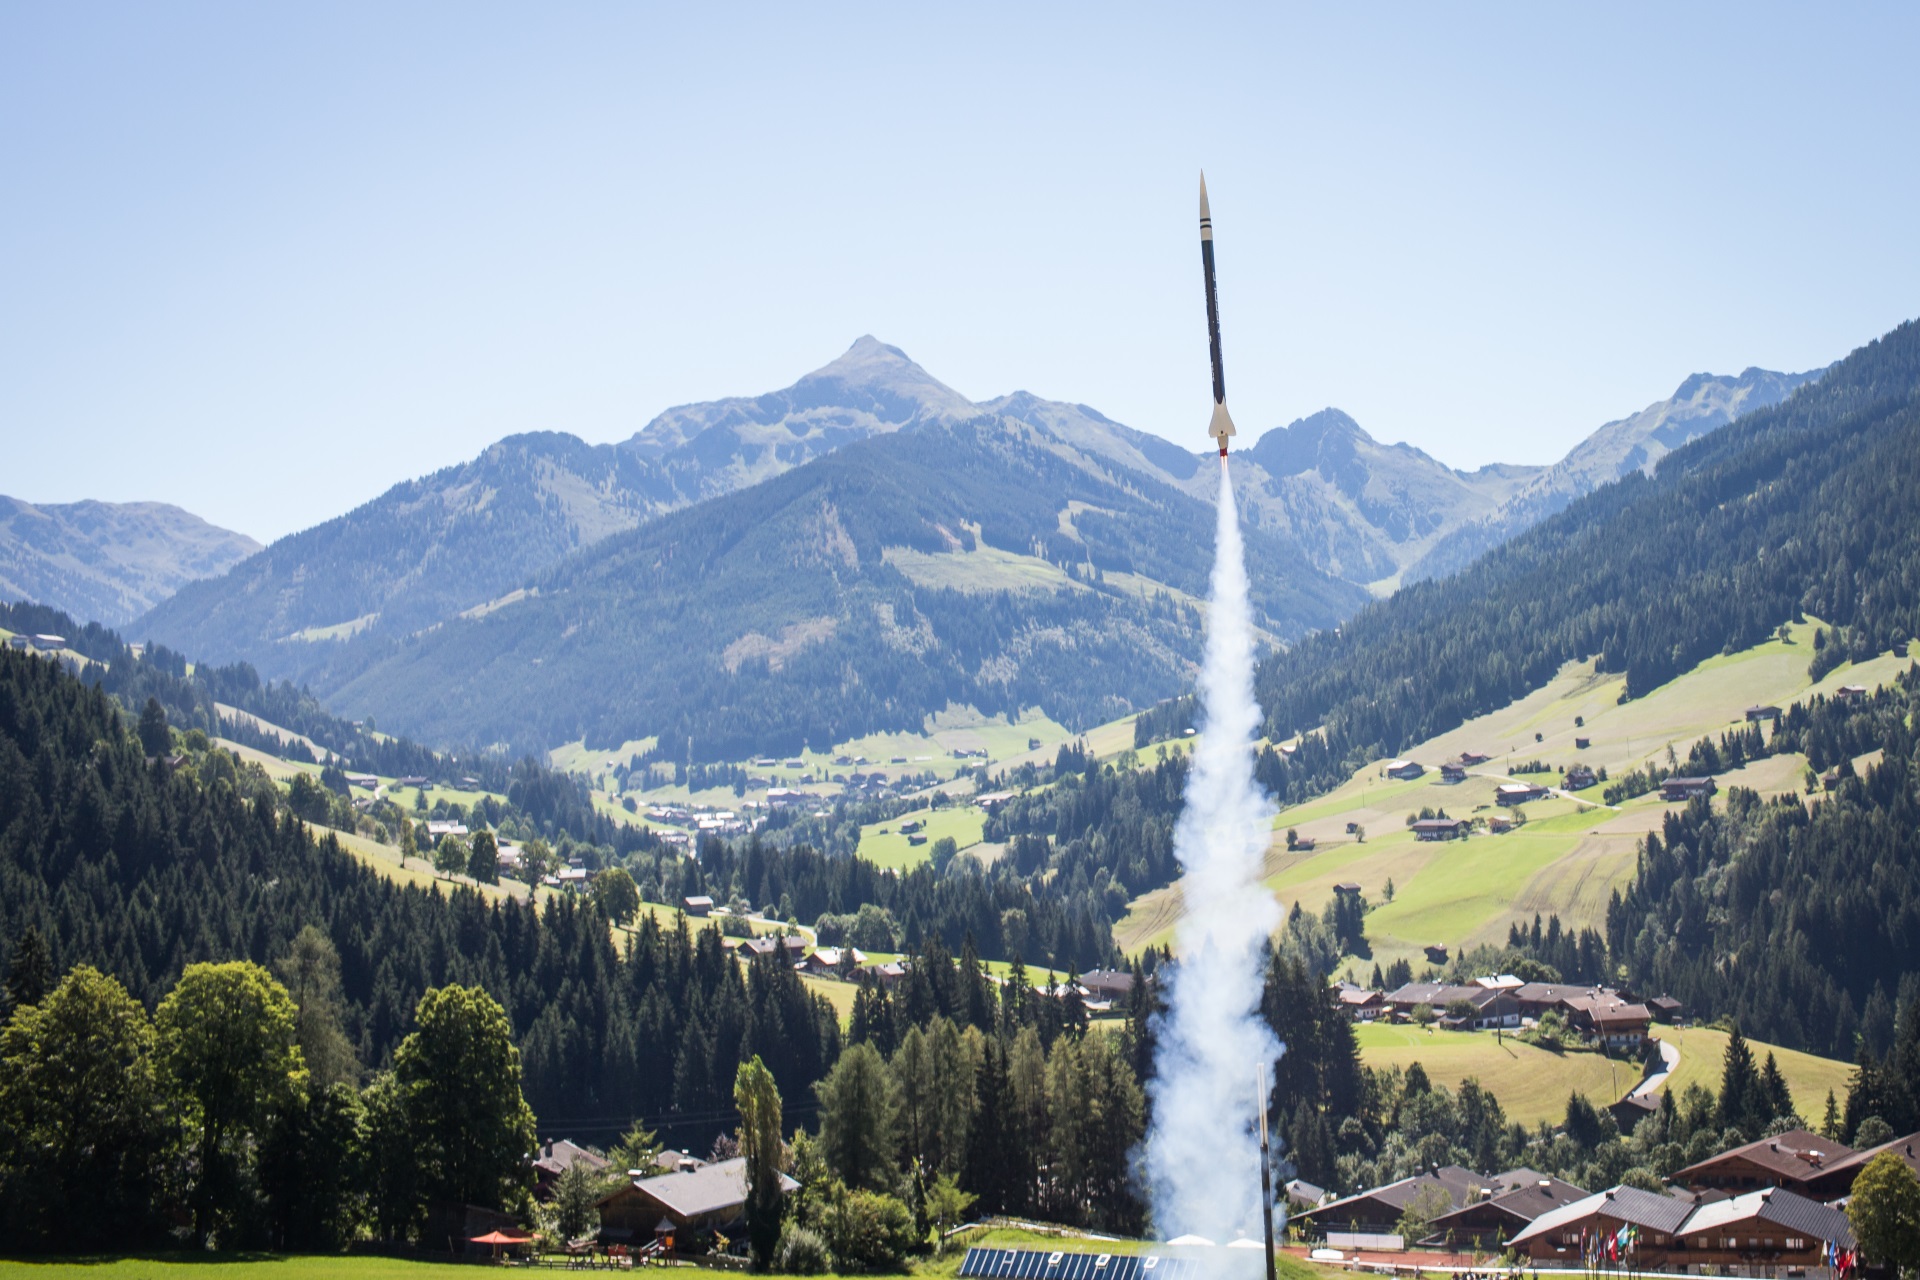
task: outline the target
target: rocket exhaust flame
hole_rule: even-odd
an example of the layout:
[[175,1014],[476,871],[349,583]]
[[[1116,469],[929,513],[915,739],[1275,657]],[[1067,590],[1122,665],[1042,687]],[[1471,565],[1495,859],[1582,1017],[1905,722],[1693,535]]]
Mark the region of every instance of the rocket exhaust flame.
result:
[[1260,1109],[1246,1091],[1248,1065],[1273,1061],[1282,1050],[1260,1015],[1263,945],[1279,921],[1279,907],[1259,881],[1274,809],[1253,778],[1253,751],[1260,715],[1253,688],[1255,644],[1241,533],[1229,470],[1223,455],[1217,509],[1215,561],[1200,686],[1202,718],[1174,848],[1183,869],[1185,913],[1176,931],[1179,959],[1167,981],[1168,1006],[1158,1023],[1158,1071],[1152,1083],[1153,1123],[1145,1155],[1154,1226],[1162,1236],[1192,1233],[1223,1241],[1260,1232],[1265,1206],[1256,1172],[1265,1168],[1255,1123]]

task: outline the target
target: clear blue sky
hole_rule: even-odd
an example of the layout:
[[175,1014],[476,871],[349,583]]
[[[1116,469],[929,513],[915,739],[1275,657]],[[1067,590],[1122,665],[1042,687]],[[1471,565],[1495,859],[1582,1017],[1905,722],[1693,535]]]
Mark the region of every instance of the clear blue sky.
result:
[[318,521],[517,430],[560,429],[600,442],[624,438],[667,405],[782,387],[872,331],[974,399],[1025,387],[1201,447],[1208,391],[1195,221],[1196,170],[1207,168],[1218,234],[1230,404],[1248,433],[1336,404],[1382,439],[1411,441],[1452,465],[1551,460],[1594,426],[1666,395],[1691,371],[1815,367],[1920,312],[1914,6],[1626,5],[947,5],[29,4],[0,11],[0,492],[35,501],[165,499],[265,540]]

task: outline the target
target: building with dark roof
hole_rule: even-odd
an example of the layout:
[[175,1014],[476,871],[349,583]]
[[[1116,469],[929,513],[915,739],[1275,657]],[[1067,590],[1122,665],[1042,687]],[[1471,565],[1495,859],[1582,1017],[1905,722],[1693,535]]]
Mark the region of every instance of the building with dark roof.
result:
[[1516,1171],[1497,1180],[1502,1186],[1482,1188],[1480,1195],[1463,1206],[1432,1220],[1430,1236],[1419,1243],[1498,1249],[1542,1215],[1583,1198],[1588,1194],[1576,1185],[1542,1175],[1516,1177],[1533,1171]]
[[610,1167],[610,1161],[603,1156],[564,1139],[555,1139],[542,1144],[533,1162],[536,1181],[534,1196],[542,1201],[549,1199],[561,1175],[576,1163],[582,1165],[591,1173],[598,1173]]
[[[634,1179],[598,1200],[603,1238],[619,1241],[646,1240],[679,1232],[726,1230],[743,1220],[747,1186],[746,1159],[738,1157],[685,1171]],[[799,1183],[783,1173],[780,1179],[784,1193],[799,1190]]]
[[1617,1187],[1541,1215],[1510,1240],[1510,1247],[1534,1260],[1579,1266],[1595,1243],[1621,1243],[1623,1228],[1632,1228],[1623,1262],[1635,1269],[1728,1274],[1756,1274],[1758,1268],[1806,1268],[1823,1264],[1827,1244],[1850,1250],[1856,1243],[1845,1213],[1782,1188],[1768,1188],[1733,1197],[1709,1200],[1655,1194],[1628,1187]]
[[1639,1229],[1644,1266],[1648,1251],[1669,1249],[1676,1233],[1696,1207],[1690,1202],[1621,1185],[1545,1212],[1509,1240],[1509,1248],[1535,1260],[1580,1264],[1584,1242],[1603,1235],[1611,1236],[1628,1226]]
[[1676,777],[1666,779],[1661,785],[1663,801],[1674,802],[1709,797],[1717,794],[1717,783],[1713,777]]
[[1466,821],[1448,818],[1418,819],[1410,827],[1418,841],[1435,841],[1448,840],[1466,837],[1468,825]]
[[1869,1161],[1880,1154],[1891,1152],[1920,1177],[1920,1131],[1828,1162],[1806,1182],[1805,1194],[1824,1201],[1830,1201],[1849,1194],[1854,1180]]
[[1477,1197],[1481,1188],[1495,1185],[1495,1180],[1457,1166],[1443,1166],[1437,1170],[1373,1188],[1295,1215],[1294,1221],[1310,1224],[1321,1232],[1334,1231],[1392,1235],[1406,1207],[1428,1187],[1438,1187],[1447,1198],[1451,1209],[1456,1209]]
[[1672,1180],[1694,1188],[1709,1187],[1736,1193],[1773,1186],[1812,1195],[1812,1185],[1824,1169],[1855,1154],[1852,1148],[1803,1129],[1795,1129],[1721,1152],[1677,1171]]

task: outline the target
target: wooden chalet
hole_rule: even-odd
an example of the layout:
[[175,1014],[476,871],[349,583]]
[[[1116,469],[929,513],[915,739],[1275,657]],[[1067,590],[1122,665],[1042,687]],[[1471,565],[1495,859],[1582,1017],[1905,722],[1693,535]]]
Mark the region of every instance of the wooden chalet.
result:
[[1593,769],[1585,765],[1574,765],[1567,770],[1564,776],[1563,785],[1567,790],[1580,790],[1592,787],[1597,784],[1597,775]]
[[1423,766],[1416,762],[1408,760],[1392,760],[1385,766],[1385,773],[1388,778],[1400,780],[1411,780],[1422,776],[1425,771]]
[[1497,804],[1510,807],[1532,802],[1545,798],[1548,794],[1547,789],[1530,783],[1509,782],[1496,785],[1495,799]]
[[1419,819],[1410,826],[1417,841],[1432,842],[1466,838],[1469,823],[1463,820],[1448,818]]
[[[688,1170],[630,1180],[598,1201],[603,1239],[618,1242],[651,1240],[655,1238],[733,1228],[743,1220],[747,1188],[746,1159],[738,1157]],[[800,1184],[783,1173],[780,1180],[784,1192],[798,1191]]]
[[1694,1189],[1712,1188],[1733,1193],[1774,1186],[1805,1194],[1814,1194],[1814,1186],[1821,1172],[1855,1154],[1852,1148],[1803,1129],[1796,1129],[1738,1146],[1676,1171],[1674,1181]]
[[1858,1151],[1837,1160],[1828,1161],[1807,1183],[1804,1193],[1827,1202],[1850,1194],[1853,1182],[1865,1165],[1878,1155],[1891,1151],[1920,1178],[1920,1132],[1915,1132],[1869,1149]]
[[1696,798],[1708,798],[1718,793],[1717,783],[1713,777],[1674,777],[1661,782],[1662,801],[1673,802],[1687,801]]
[[1540,1174],[1529,1181],[1502,1174],[1500,1180],[1503,1184],[1512,1178],[1513,1186],[1481,1188],[1480,1195],[1459,1208],[1432,1220],[1432,1232],[1421,1244],[1496,1250],[1543,1215],[1584,1198],[1588,1193],[1575,1185]]
[[1455,762],[1445,762],[1440,767],[1440,779],[1443,784],[1457,784],[1464,783],[1468,777],[1465,765]]
[[1510,1239],[1507,1246],[1525,1258],[1572,1267],[1582,1267],[1586,1249],[1593,1240],[1617,1237],[1622,1228],[1631,1227],[1638,1231],[1638,1268],[1654,1270],[1672,1248],[1676,1235],[1696,1206],[1690,1200],[1619,1186],[1543,1213]]
[[1780,707],[1772,705],[1755,705],[1746,709],[1743,716],[1748,723],[1758,723],[1764,721],[1778,722],[1782,715],[1782,711]]
[[611,1162],[605,1157],[564,1139],[549,1140],[540,1146],[533,1162],[535,1178],[535,1197],[543,1201],[550,1200],[561,1175],[576,1164],[582,1165],[589,1173],[599,1173],[610,1167]]
[[1348,1232],[1370,1234],[1396,1234],[1398,1223],[1407,1205],[1429,1187],[1438,1187],[1447,1198],[1451,1207],[1457,1209],[1477,1196],[1480,1188],[1493,1181],[1466,1169],[1452,1165],[1370,1189],[1295,1215],[1292,1221],[1307,1224],[1320,1232]]
[[1848,1216],[1840,1210],[1783,1188],[1769,1188],[1697,1206],[1682,1227],[1677,1249],[1669,1256],[1669,1266],[1697,1267],[1702,1275],[1709,1266],[1724,1275],[1740,1270],[1752,1275],[1761,1267],[1768,1275],[1824,1266],[1828,1243],[1848,1251],[1857,1246]]
[[1550,1261],[1566,1266],[1596,1265],[1616,1269],[1704,1274],[1793,1274],[1824,1265],[1828,1244],[1851,1251],[1856,1243],[1845,1213],[1788,1190],[1772,1187],[1729,1198],[1704,1201],[1652,1193],[1621,1186],[1543,1214],[1509,1241],[1511,1248],[1536,1262]]

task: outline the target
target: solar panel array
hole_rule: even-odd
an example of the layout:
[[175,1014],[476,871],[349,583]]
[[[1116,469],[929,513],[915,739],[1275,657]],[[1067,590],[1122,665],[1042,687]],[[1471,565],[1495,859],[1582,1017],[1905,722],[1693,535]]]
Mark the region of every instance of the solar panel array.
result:
[[962,1277],[1001,1278],[1012,1280],[1204,1280],[1208,1274],[1200,1258],[1128,1255],[975,1247],[969,1249],[958,1274]]

